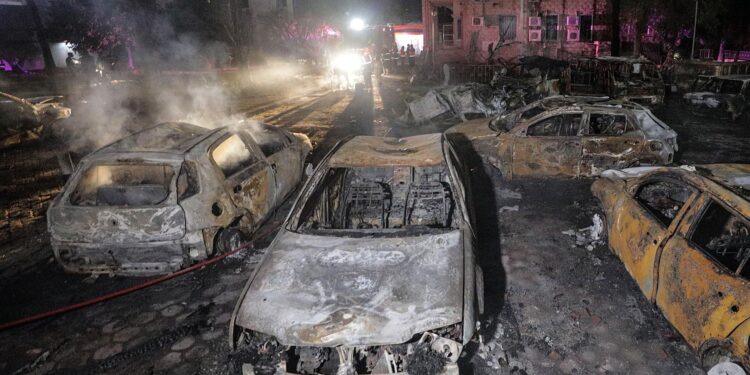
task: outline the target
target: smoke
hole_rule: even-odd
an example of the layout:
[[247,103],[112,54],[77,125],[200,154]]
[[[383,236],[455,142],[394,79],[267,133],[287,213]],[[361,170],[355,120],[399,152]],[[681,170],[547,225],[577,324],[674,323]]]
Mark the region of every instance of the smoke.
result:
[[[283,91],[285,95],[294,95],[296,90],[302,90],[295,83],[303,73],[294,62],[272,60],[261,66],[249,69],[225,68],[231,64],[229,49],[223,42],[198,37],[192,34],[176,32],[168,17],[157,15],[138,15],[149,18],[149,39],[147,43],[136,43],[132,53],[138,73],[132,74],[123,69],[128,65],[122,61],[122,55],[114,62],[108,56],[100,55],[98,64],[103,70],[101,76],[94,74],[93,70],[79,72],[68,88],[67,105],[73,110],[70,118],[53,126],[54,134],[65,143],[68,150],[81,154],[90,152],[139,130],[165,122],[182,121],[209,128],[243,122],[244,116],[232,114],[238,97],[256,94],[260,91]],[[245,122],[248,127],[253,122]]]

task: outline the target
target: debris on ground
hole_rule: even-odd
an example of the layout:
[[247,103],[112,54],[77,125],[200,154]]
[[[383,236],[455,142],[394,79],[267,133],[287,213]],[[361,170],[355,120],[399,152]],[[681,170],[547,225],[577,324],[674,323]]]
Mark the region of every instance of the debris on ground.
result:
[[444,368],[448,360],[439,353],[433,350],[428,342],[415,345],[414,351],[410,356],[405,368],[408,374],[419,375],[435,375],[441,372]]
[[575,238],[575,245],[572,247],[581,247],[591,251],[597,246],[604,244],[604,222],[599,214],[594,214],[593,219],[593,224],[588,227],[575,230],[571,229],[562,232],[562,234],[570,236]]

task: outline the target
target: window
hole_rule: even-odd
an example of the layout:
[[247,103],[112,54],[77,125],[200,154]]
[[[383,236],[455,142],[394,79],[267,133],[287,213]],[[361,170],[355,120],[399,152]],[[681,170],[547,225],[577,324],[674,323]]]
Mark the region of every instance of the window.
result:
[[258,161],[257,159],[238,135],[231,135],[231,136],[223,141],[211,151],[211,157],[216,164],[221,170],[225,177],[229,177],[246,168],[252,165]]
[[721,86],[719,93],[724,94],[740,94],[742,88],[743,82],[735,80],[724,80]]
[[196,194],[199,190],[197,172],[194,163],[190,162],[184,162],[177,180],[177,187],[178,201],[186,199]]
[[691,236],[691,240],[701,250],[729,270],[746,278],[750,275],[750,267],[745,267],[750,257],[750,226],[746,220],[727,210],[720,204],[712,200],[708,205]]
[[566,114],[550,117],[534,124],[527,128],[527,136],[577,136],[579,131],[582,114],[578,113],[573,114]]
[[500,15],[499,18],[499,27],[500,37],[501,41],[515,40],[517,36],[516,35],[517,25],[516,16],[512,15]]
[[253,139],[258,145],[265,156],[268,157],[282,150],[290,144],[289,139],[285,137],[283,132],[270,126],[263,126],[259,129],[255,129],[249,133]]
[[580,31],[580,41],[590,41],[593,39],[592,36],[593,15],[582,15],[578,18],[580,19],[579,25]]
[[167,199],[174,174],[173,168],[168,165],[95,165],[90,167],[82,176],[75,189],[71,194],[70,202],[74,205],[85,206],[151,206],[160,204]]
[[669,226],[693,191],[688,186],[672,181],[661,181],[649,181],[640,186],[636,194],[635,198],[644,208],[650,212],[665,226]]
[[629,130],[627,124],[627,119],[625,115],[618,115],[598,113],[591,113],[589,116],[589,135],[616,136],[620,136],[624,134]]
[[545,110],[542,106],[538,105],[528,109],[521,114],[521,118],[524,119],[529,119],[534,117],[541,113]]
[[558,15],[549,15],[544,17],[544,40],[549,41],[556,41],[558,38],[558,29],[559,19]]

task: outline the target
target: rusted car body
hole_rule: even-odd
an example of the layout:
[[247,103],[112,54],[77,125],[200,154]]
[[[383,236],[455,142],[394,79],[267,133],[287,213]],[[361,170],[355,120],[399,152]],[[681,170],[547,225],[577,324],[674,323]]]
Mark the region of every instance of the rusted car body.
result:
[[443,373],[458,373],[456,363],[463,347],[474,335],[478,315],[483,308],[482,273],[475,260],[471,208],[465,167],[451,147],[439,133],[403,138],[357,137],[332,151],[323,161],[306,185],[282,228],[248,282],[236,306],[230,325],[230,341],[242,349],[254,344],[275,349],[280,358],[276,366],[281,373],[340,373],[349,366],[355,373],[389,374],[406,372],[410,365],[419,366],[413,355],[426,347],[444,364]]
[[665,84],[657,66],[653,62],[643,57],[619,57],[606,56],[594,58],[571,59],[571,69],[566,75],[567,86],[571,94],[575,95],[584,94],[604,94],[616,99],[626,100],[645,105],[653,105],[663,103],[665,92]]
[[646,297],[658,306],[666,317],[692,347],[698,350],[704,360],[704,365],[711,366],[718,354],[729,355],[747,367],[750,362],[748,343],[750,336],[750,244],[750,165],[725,164],[697,166],[693,169],[656,167],[619,171],[608,171],[604,177],[594,182],[591,189],[602,205],[606,214],[610,248],[621,260]]
[[541,100],[495,118],[469,121],[446,130],[448,138],[461,139],[463,146],[471,146],[488,162],[498,168],[506,178],[525,177],[580,177],[595,176],[607,169],[629,167],[644,164],[670,164],[677,149],[676,133],[647,109],[635,103],[618,101],[607,101],[594,97],[572,97],[558,96]]
[[170,272],[236,246],[242,235],[253,231],[282,203],[300,181],[306,156],[311,148],[305,136],[265,126],[208,129],[184,123],[166,123],[139,132],[98,150],[83,159],[60,195],[56,197],[47,212],[48,226],[55,257],[67,272],[142,275]]
[[43,129],[56,121],[68,118],[72,111],[61,103],[62,97],[52,96],[48,96],[23,99],[10,94],[0,92],[0,137],[6,137],[29,131],[33,131],[40,134]]
[[697,79],[693,87],[693,91],[683,95],[683,101],[692,113],[701,116],[728,119],[735,121],[741,118],[747,111],[748,104],[750,103],[750,75],[728,75],[712,77],[701,76]]

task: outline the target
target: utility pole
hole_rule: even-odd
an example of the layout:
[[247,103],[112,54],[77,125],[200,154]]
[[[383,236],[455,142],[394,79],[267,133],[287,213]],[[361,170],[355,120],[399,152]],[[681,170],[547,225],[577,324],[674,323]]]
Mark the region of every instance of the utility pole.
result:
[[696,0],[695,5],[694,25],[692,38],[691,55],[690,59],[693,60],[695,55],[694,52],[695,48],[695,44],[697,37],[696,32],[697,34],[697,28],[698,8],[698,4],[699,0]]
[[611,33],[611,56],[620,56],[620,0],[612,0],[612,11],[610,23],[612,28]]

